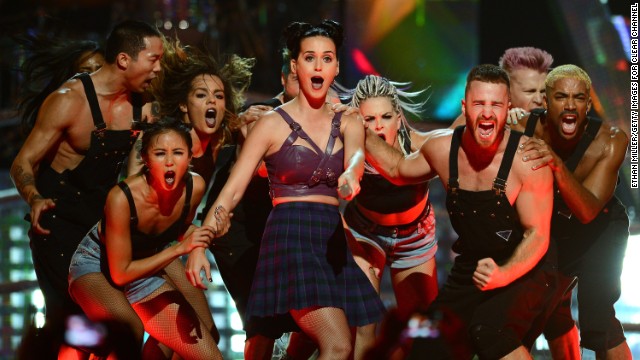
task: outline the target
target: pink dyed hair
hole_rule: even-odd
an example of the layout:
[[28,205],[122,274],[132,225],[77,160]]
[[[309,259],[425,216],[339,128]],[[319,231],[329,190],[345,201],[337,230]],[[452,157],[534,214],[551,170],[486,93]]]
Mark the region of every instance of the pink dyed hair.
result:
[[499,66],[501,67],[509,73],[515,70],[522,69],[531,69],[543,73],[548,73],[553,62],[553,58],[547,51],[532,47],[517,47],[508,49],[505,52],[499,60]]

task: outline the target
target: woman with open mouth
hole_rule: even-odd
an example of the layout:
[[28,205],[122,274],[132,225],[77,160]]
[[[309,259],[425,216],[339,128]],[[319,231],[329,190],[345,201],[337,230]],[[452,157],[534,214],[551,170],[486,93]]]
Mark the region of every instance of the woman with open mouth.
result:
[[[336,114],[326,100],[330,85],[339,72],[338,51],[343,41],[343,29],[337,22],[326,20],[318,25],[294,22],[285,29],[284,36],[291,55],[290,69],[298,76],[300,91],[294,99],[262,116],[248,135],[238,159],[213,208],[231,211],[238,203],[261,160],[265,161],[270,182],[270,191],[274,207],[267,221],[247,308],[245,320],[259,319],[268,322],[271,329],[269,333],[258,331],[254,337],[268,345],[283,332],[302,331],[319,347],[319,359],[347,359],[355,349],[355,358],[360,358],[364,349],[352,343],[351,328],[378,322],[385,308],[375,290],[355,262],[347,244],[338,205],[339,196],[346,200],[352,199],[360,190],[359,182],[364,168],[364,128],[356,115]],[[209,211],[203,224],[216,223],[215,211]]]
[[[244,101],[243,92],[249,85],[253,60],[231,56],[223,63],[219,63],[208,55],[195,48],[181,47],[177,40],[164,39],[165,53],[161,62],[163,71],[155,81],[151,90],[156,100],[150,112],[157,118],[169,116],[191,124],[190,138],[193,170],[205,179],[205,183],[209,182],[215,167],[215,158],[222,145],[231,141],[231,132],[235,127],[236,113]],[[70,290],[76,294],[76,301],[88,304],[85,311],[92,321],[116,321],[127,325],[131,332],[142,344],[143,324],[129,304],[124,294],[102,275],[99,266],[90,280],[81,289],[78,281]],[[194,287],[185,276],[185,268],[181,259],[177,258],[164,267],[163,276],[175,286],[198,314],[217,342],[219,335],[212,318],[207,300],[202,289]],[[152,336],[144,343],[143,354],[145,358],[171,358],[172,350]],[[91,296],[91,289],[110,287],[112,296],[108,303],[102,299]],[[129,161],[128,174],[134,174],[141,171],[142,161]],[[167,185],[175,183],[177,179],[175,172],[171,170],[161,175]],[[102,258],[102,262],[106,265],[106,259]]]
[[195,47],[183,46],[177,41],[164,41],[165,53],[162,60],[163,70],[153,88],[153,93],[158,105],[159,116],[169,116],[177,118],[192,125],[193,152],[192,169],[204,178],[208,185],[215,169],[214,163],[222,146],[233,142],[233,132],[239,129],[242,125],[236,116],[244,102],[244,93],[249,86],[251,78],[251,69],[255,63],[254,59],[231,55],[217,60],[209,54]]
[[[203,213],[207,212],[225,182],[220,180],[228,176],[228,168],[233,161],[239,141],[240,127],[244,124],[237,116],[244,102],[244,93],[249,86],[254,60],[233,55],[217,60],[196,48],[183,46],[176,42],[167,42],[165,46],[165,54],[162,60],[165,71],[154,88],[160,114],[173,116],[193,125],[191,133],[193,141],[192,171],[203,176],[210,190]],[[245,216],[245,212],[238,211],[232,222],[232,230],[211,244],[210,249],[215,258],[217,267],[224,283],[234,301],[240,316],[244,315],[258,252],[250,236],[255,229],[250,229],[250,224],[261,220]],[[164,270],[172,277],[183,277],[185,270],[191,284],[179,287],[183,294],[200,293],[207,288],[205,284],[212,281],[210,263],[204,249],[197,249],[190,255],[185,268],[180,264],[172,264]],[[255,203],[247,203],[248,207],[260,207]],[[214,169],[217,174],[214,181]],[[267,196],[266,190],[262,196]]]
[[[195,227],[191,222],[205,190],[205,183],[201,177],[188,171],[192,154],[190,128],[180,120],[164,118],[145,127],[141,147],[141,153],[144,164],[141,172],[124,180],[111,190],[107,198],[103,220],[95,225],[82,241],[72,259],[69,278],[71,295],[85,308],[96,304],[84,303],[84,296],[90,289],[77,288],[74,284],[76,279],[101,270],[117,286],[122,287],[127,299],[144,324],[144,330],[157,340],[185,359],[223,359],[216,343],[216,333],[210,312],[197,311],[177,288],[175,282],[165,276],[163,269],[178,258],[196,248],[206,248],[220,228],[213,226]],[[153,349],[144,348],[143,358],[158,358],[159,354],[150,353]],[[226,215],[225,211],[218,211],[215,215],[221,222]]]
[[[390,267],[391,278],[400,318],[404,319],[414,312],[428,307],[438,293],[435,256],[437,248],[435,236],[435,216],[429,200],[429,182],[407,185],[396,185],[387,180],[369,164],[365,162],[365,172],[361,182],[362,189],[355,199],[347,204],[343,216],[349,230],[347,234],[356,260],[375,288],[380,291],[380,280],[386,264]],[[397,83],[376,75],[368,75],[358,83],[353,91],[351,105],[358,108],[368,128],[372,130],[388,144],[406,156],[414,152],[427,140],[430,133],[420,133],[409,126],[404,113],[420,114],[424,102],[414,102],[421,92],[407,92],[399,89],[408,87],[408,83]],[[357,336],[372,343],[375,336],[375,325],[359,329]]]

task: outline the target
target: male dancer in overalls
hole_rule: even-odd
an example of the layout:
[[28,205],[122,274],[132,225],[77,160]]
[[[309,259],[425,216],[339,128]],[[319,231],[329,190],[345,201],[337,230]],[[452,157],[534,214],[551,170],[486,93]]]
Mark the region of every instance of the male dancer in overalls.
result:
[[[551,233],[558,246],[558,265],[565,275],[578,277],[578,306],[581,346],[594,351],[597,359],[631,359],[631,353],[621,325],[615,316],[614,303],[619,299],[621,292],[620,278],[629,232],[629,220],[624,207],[614,195],[618,179],[617,174],[624,160],[629,138],[620,128],[603,123],[600,119],[587,116],[592,104],[590,94],[591,80],[584,70],[574,65],[563,65],[553,69],[547,76],[545,81],[546,93],[544,99],[547,114],[540,117],[542,133],[522,144],[519,150],[525,163],[535,169],[549,167],[552,172],[556,187]],[[571,316],[571,292],[555,310],[545,328],[545,335],[570,328],[573,323]],[[525,134],[533,134],[538,116],[527,119]]]
[[122,163],[129,154],[138,133],[132,128],[134,120],[140,120],[144,116],[139,105],[134,104],[132,93],[142,93],[159,72],[163,46],[160,31],[145,23],[134,21],[126,21],[116,26],[107,39],[105,59],[107,64],[91,75],[84,74],[67,82],[45,99],[34,126],[12,165],[10,173],[16,187],[31,209],[29,216],[31,224],[30,233],[32,256],[39,284],[45,299],[47,329],[55,338],[51,349],[41,351],[56,359],[64,333],[66,317],[71,313],[83,313],[68,294],[68,277],[70,260],[79,243],[91,227],[101,218],[107,193],[117,183]]
[[472,353],[477,353],[481,359],[513,358],[529,358],[528,345],[522,342],[530,332],[540,330],[530,328],[533,321],[544,314],[545,307],[552,298],[556,277],[553,256],[547,256],[552,205],[552,179],[550,171],[534,171],[517,156],[517,148],[524,141],[519,133],[505,128],[509,107],[509,77],[504,70],[494,65],[481,65],[472,69],[468,75],[462,110],[467,124],[454,130],[436,130],[431,138],[424,143],[419,152],[405,157],[387,147],[371,131],[367,131],[366,145],[367,159],[385,176],[395,183],[413,183],[438,175],[447,189],[447,209],[459,238],[453,248],[458,254],[450,275],[431,308],[446,314],[445,319],[455,318],[463,325],[452,333],[441,332],[449,343],[462,340],[464,346],[451,347],[449,356],[455,358],[470,358]]

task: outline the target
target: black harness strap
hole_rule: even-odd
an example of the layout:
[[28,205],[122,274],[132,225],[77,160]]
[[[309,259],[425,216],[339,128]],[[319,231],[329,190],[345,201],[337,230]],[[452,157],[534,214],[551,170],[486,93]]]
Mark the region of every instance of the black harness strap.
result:
[[501,193],[505,193],[506,185],[507,180],[516,151],[520,139],[523,134],[520,132],[512,130],[506,147],[503,155],[503,159],[500,166],[498,173],[493,183],[493,188],[498,196]]
[[449,174],[448,187],[451,192],[455,193],[459,186],[458,177],[458,151],[460,144],[462,135],[465,125],[459,125],[454,131],[452,138],[449,160]]
[[76,78],[80,79],[84,87],[87,99],[89,103],[94,125],[98,130],[102,130],[106,128],[106,124],[104,122],[99,105],[96,92],[91,79],[88,73],[81,73],[76,76]]
[[529,137],[533,137],[535,134],[535,130],[538,120],[542,115],[546,113],[546,110],[543,108],[534,108],[536,109],[532,109],[528,118],[524,134],[525,135]]

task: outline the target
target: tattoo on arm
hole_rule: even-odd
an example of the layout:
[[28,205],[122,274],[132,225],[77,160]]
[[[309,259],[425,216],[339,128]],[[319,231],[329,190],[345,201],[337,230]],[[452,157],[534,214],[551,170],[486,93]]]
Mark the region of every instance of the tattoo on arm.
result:
[[30,195],[25,193],[25,187],[30,186],[35,186],[35,178],[33,173],[25,171],[22,166],[17,166],[15,170],[14,179],[15,184],[16,188],[25,200],[30,204],[32,199],[43,198],[36,192]]
[[43,196],[37,193],[35,193],[28,199],[28,203],[30,204],[35,200],[43,200],[44,198]]
[[158,102],[156,101],[152,103],[151,108],[151,115],[155,118],[159,118],[160,112],[160,106]]
[[134,145],[135,153],[135,157],[137,161],[142,161],[141,153],[142,145],[142,141],[139,137],[139,139],[137,139]]

